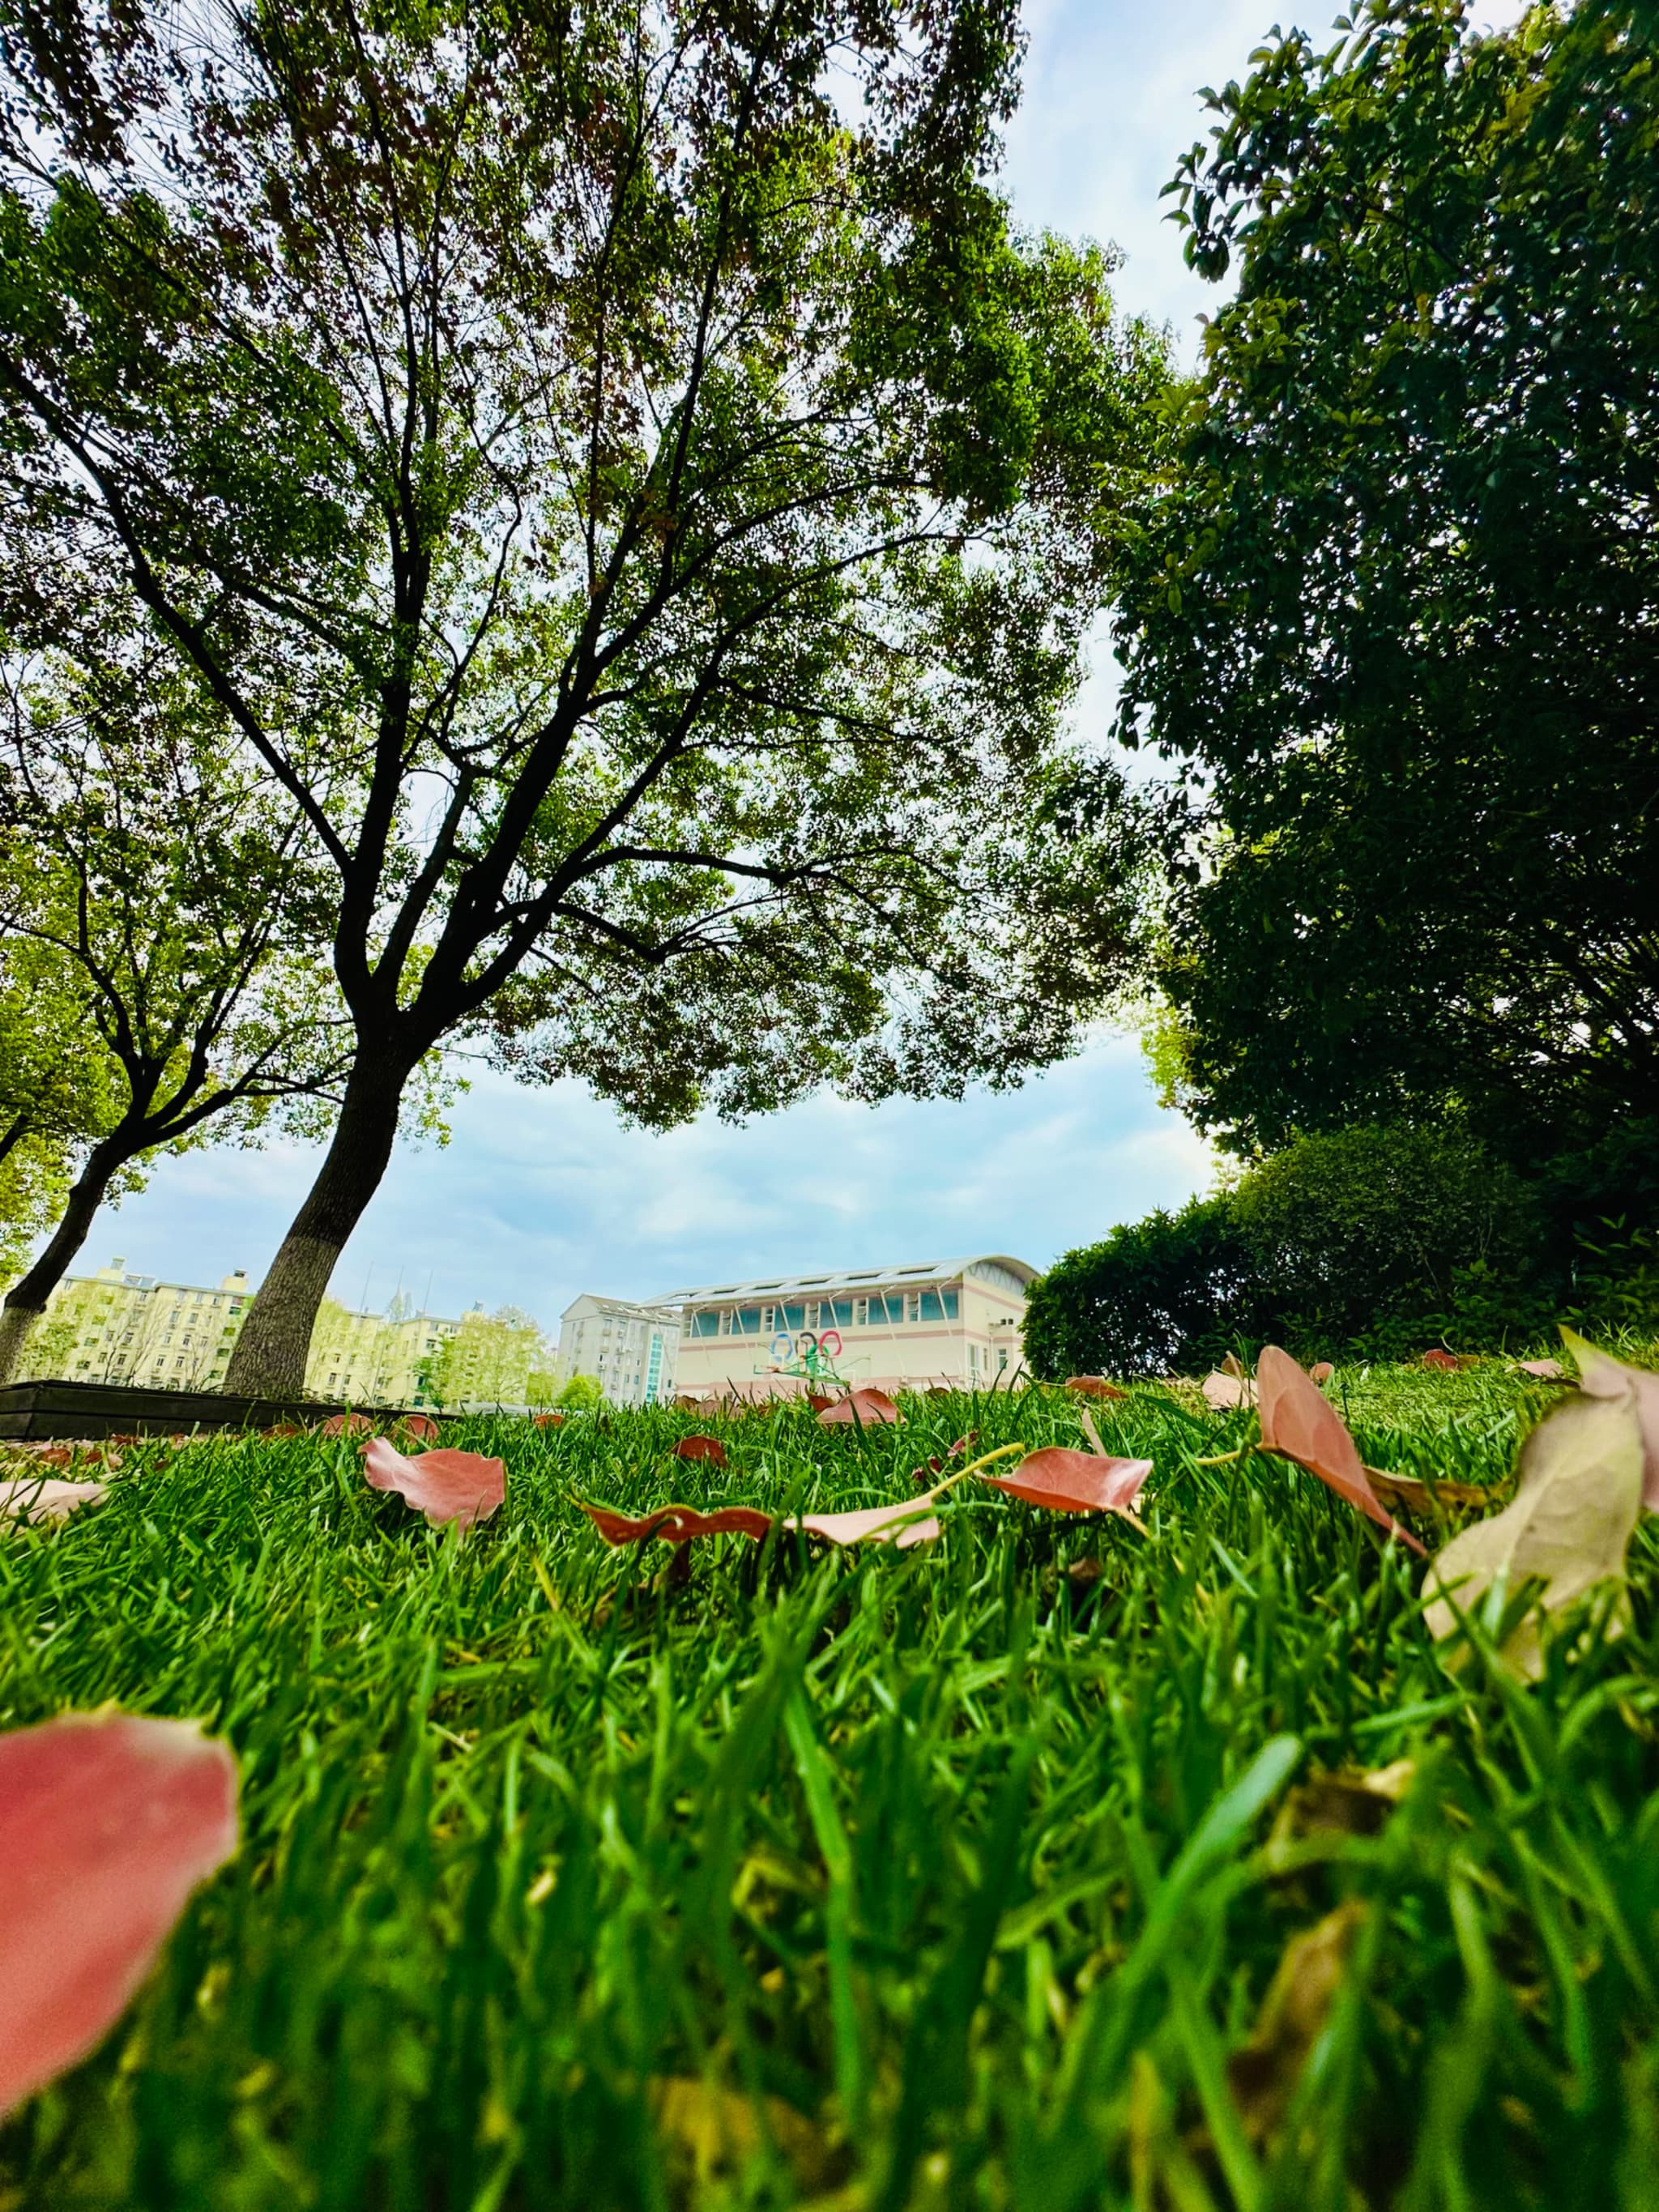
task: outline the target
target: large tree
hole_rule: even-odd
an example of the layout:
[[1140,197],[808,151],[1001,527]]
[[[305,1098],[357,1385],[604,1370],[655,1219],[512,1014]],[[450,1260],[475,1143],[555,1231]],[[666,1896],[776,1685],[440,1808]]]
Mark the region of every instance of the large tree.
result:
[[1272,40],[1246,82],[1216,94],[1217,129],[1184,162],[1176,185],[1190,261],[1237,287],[1214,316],[1164,476],[1126,538],[1124,732],[1176,757],[1187,779],[1166,823],[1175,890],[1164,980],[1175,1006],[1179,1097],[1241,1151],[1284,1144],[1297,1130],[1443,1112],[1518,1158],[1594,1142],[1613,1121],[1641,1119],[1659,1144],[1659,78],[1653,9],[1622,0],[1535,7],[1502,36],[1474,36],[1459,0],[1376,0],[1322,53],[1299,32]]
[[3,1106],[72,1155],[74,1172],[58,1178],[49,1233],[0,1308],[0,1382],[9,1379],[52,1292],[81,1250],[100,1205],[134,1186],[155,1153],[211,1141],[257,1142],[273,1118],[314,1129],[324,1126],[349,1063],[349,1030],[315,939],[331,908],[297,811],[235,760],[220,713],[168,654],[142,649],[94,667],[18,667],[0,731],[0,979],[15,989],[36,982],[34,1050],[0,1051]]
[[[1014,0],[670,0],[630,7],[270,0],[175,9],[66,0],[10,38],[0,246],[0,381],[14,516],[71,581],[118,572],[185,655],[337,872],[332,958],[358,1045],[334,1139],[237,1345],[235,1387],[293,1389],[334,1261],[386,1168],[409,1073],[443,1036],[492,1025],[507,1057],[538,1073],[576,1072],[642,1120],[769,1108],[827,1080],[864,1097],[1006,1079],[1062,1052],[1121,963],[1125,902],[1093,888],[1117,835],[1111,776],[1066,757],[1056,738],[1102,578],[1103,517],[1164,372],[1158,342],[1113,324],[1103,253],[1017,235],[989,181],[1018,59]],[[249,694],[248,657],[311,696],[338,740],[303,763]]]

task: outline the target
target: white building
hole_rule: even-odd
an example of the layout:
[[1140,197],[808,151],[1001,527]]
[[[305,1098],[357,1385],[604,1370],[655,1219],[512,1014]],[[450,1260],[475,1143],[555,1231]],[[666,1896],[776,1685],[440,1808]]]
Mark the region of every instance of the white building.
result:
[[655,1303],[679,1311],[678,1390],[696,1395],[770,1373],[800,1371],[812,1353],[847,1382],[891,1387],[987,1387],[1023,1376],[1022,1334],[1026,1289],[1039,1271],[1009,1255],[983,1255],[947,1261],[768,1279],[685,1290]]
[[595,1377],[610,1403],[621,1406],[666,1402],[674,1393],[679,1331],[678,1313],[661,1304],[644,1304],[584,1294],[574,1300],[562,1314],[556,1370],[562,1383],[580,1374]]

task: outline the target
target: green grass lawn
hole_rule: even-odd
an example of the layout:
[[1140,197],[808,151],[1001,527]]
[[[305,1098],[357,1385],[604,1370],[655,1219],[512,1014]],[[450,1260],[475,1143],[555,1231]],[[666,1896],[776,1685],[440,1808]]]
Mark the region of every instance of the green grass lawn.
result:
[[[222,1441],[136,1454],[100,1510],[0,1539],[0,1726],[100,1705],[203,1719],[240,1758],[244,1847],[191,1907],[137,2003],[97,2055],[0,2130],[0,2210],[470,2212],[529,2207],[1162,2208],[1659,2208],[1659,1519],[1644,1518],[1632,1547],[1634,1626],[1522,1689],[1477,1661],[1450,1678],[1420,1625],[1421,1566],[1302,1472],[1278,1461],[1199,1467],[1255,1432],[1251,1416],[1198,1413],[1152,1387],[1096,1411],[1108,1449],[1155,1459],[1139,1532],[1121,1520],[1043,1514],[968,1483],[943,1500],[937,1546],[834,1553],[725,1536],[694,1545],[684,1583],[663,1577],[667,1549],[608,1550],[572,1501],[849,1507],[908,1495],[910,1470],[973,1425],[979,1444],[1083,1441],[1063,1395],[909,1402],[899,1429],[823,1430],[795,1407],[723,1423],[725,1473],[669,1457],[693,1417],[647,1411],[550,1429],[476,1420],[454,1440],[506,1457],[507,1506],[463,1543],[366,1486],[349,1443]],[[1453,1376],[1346,1372],[1332,1385],[1375,1465],[1498,1483],[1547,1400],[1492,1369]],[[1401,1763],[1384,1795],[1326,1780]]]

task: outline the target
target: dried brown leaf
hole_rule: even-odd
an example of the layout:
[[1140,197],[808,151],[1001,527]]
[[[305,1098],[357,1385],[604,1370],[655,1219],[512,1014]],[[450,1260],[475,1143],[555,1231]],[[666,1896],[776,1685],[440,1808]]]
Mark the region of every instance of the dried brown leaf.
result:
[[1269,2139],[1280,2126],[1304,2067],[1326,2026],[1340,1992],[1355,1939],[1367,1912],[1363,1902],[1351,1899],[1289,1941],[1266,1996],[1251,2040],[1229,2060],[1229,2084],[1247,2134],[1259,2144]]
[[1649,1511],[1659,1511],[1659,1375],[1629,1365],[1593,1346],[1570,1329],[1563,1328],[1561,1334],[1578,1368],[1581,1389],[1589,1396],[1613,1400],[1628,1393],[1633,1402],[1641,1433],[1644,1461],[1643,1503]]
[[1357,1446],[1340,1416],[1304,1371],[1282,1349],[1269,1345],[1260,1354],[1257,1370],[1261,1433],[1263,1447],[1291,1459],[1316,1476],[1358,1510],[1419,1553],[1425,1553],[1421,1542],[1389,1514],[1374,1492]]
[[[1635,1400],[1628,1392],[1618,1400],[1581,1395],[1556,1408],[1528,1437],[1521,1453],[1516,1497],[1503,1511],[1461,1531],[1434,1557],[1425,1588],[1440,1593],[1425,1611],[1425,1624],[1437,1641],[1450,1637],[1500,1577],[1512,1593],[1530,1577],[1541,1581],[1540,1606],[1555,1613],[1603,1582],[1620,1585],[1621,1597],[1608,1633],[1623,1627],[1626,1553],[1642,1503],[1643,1446]],[[1510,1632],[1500,1651],[1504,1661],[1524,1679],[1536,1679],[1542,1670],[1542,1642],[1535,1607]]]

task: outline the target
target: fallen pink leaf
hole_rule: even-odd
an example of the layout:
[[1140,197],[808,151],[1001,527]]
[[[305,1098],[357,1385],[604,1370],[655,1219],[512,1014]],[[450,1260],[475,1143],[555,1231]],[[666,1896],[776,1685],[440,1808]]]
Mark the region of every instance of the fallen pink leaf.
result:
[[1068,1512],[1109,1511],[1129,1515],[1154,1463],[1149,1460],[1125,1460],[1054,1445],[1030,1453],[1010,1475],[982,1477],[989,1486],[1030,1504]]
[[546,1412],[532,1416],[533,1425],[540,1428],[562,1425],[565,1417],[561,1412]]
[[678,1546],[702,1535],[731,1533],[744,1534],[757,1541],[763,1540],[771,1526],[771,1516],[759,1509],[742,1506],[727,1507],[706,1514],[686,1505],[669,1504],[634,1517],[600,1504],[578,1500],[579,1507],[612,1547],[657,1538]]
[[1569,1379],[1562,1363],[1553,1358],[1547,1358],[1517,1363],[1517,1371],[1544,1381],[1565,1381]]
[[1091,1375],[1078,1375],[1066,1379],[1063,1386],[1067,1392],[1099,1400],[1126,1400],[1130,1394],[1120,1386],[1101,1376]]
[[349,1435],[367,1434],[372,1431],[373,1424],[364,1414],[355,1413],[333,1415],[321,1424],[319,1432],[323,1438],[330,1439]]
[[432,1417],[422,1413],[414,1413],[404,1415],[398,1425],[405,1437],[419,1440],[436,1439],[441,1433],[439,1423]]
[[1426,1548],[1386,1510],[1374,1492],[1356,1443],[1342,1419],[1309,1376],[1282,1349],[1269,1345],[1259,1355],[1256,1381],[1262,1446],[1304,1467],[1359,1510],[1424,1557]]
[[1250,1398],[1248,1379],[1220,1370],[1214,1370],[1204,1377],[1200,1388],[1206,1401],[1212,1410],[1230,1410],[1246,1405]]
[[464,1530],[494,1514],[505,1499],[505,1469],[502,1461],[458,1449],[441,1449],[412,1456],[402,1455],[387,1439],[375,1437],[363,1447],[365,1477],[372,1487],[400,1494],[411,1508],[422,1511],[434,1527],[455,1523]]
[[678,1439],[673,1449],[675,1456],[690,1462],[703,1462],[723,1468],[726,1464],[726,1455],[723,1443],[717,1438],[704,1435],[694,1435]]
[[1308,1370],[1311,1380],[1316,1384],[1322,1385],[1331,1378],[1334,1372],[1334,1367],[1332,1362],[1327,1360],[1316,1363]]
[[93,2051],[132,1997],[193,1890],[236,1849],[236,1765],[228,1749],[188,1723],[119,1715],[72,1714],[0,1737],[0,2089],[3,2114]]
[[855,1389],[816,1415],[820,1425],[854,1424],[864,1426],[898,1422],[901,1417],[896,1403],[884,1391],[868,1387]]
[[0,1483],[0,1516],[19,1518],[31,1522],[61,1522],[82,1506],[100,1503],[107,1494],[105,1484],[94,1480],[76,1481],[42,1477],[25,1476]]
[[1438,1347],[1425,1351],[1420,1363],[1426,1368],[1440,1371],[1455,1371],[1460,1364],[1456,1357]]
[[921,1510],[931,1500],[926,1497],[897,1504],[837,1513],[802,1515],[798,1523],[789,1523],[841,1547],[867,1540],[891,1543],[896,1550],[937,1540],[941,1532],[939,1522],[931,1514]]

